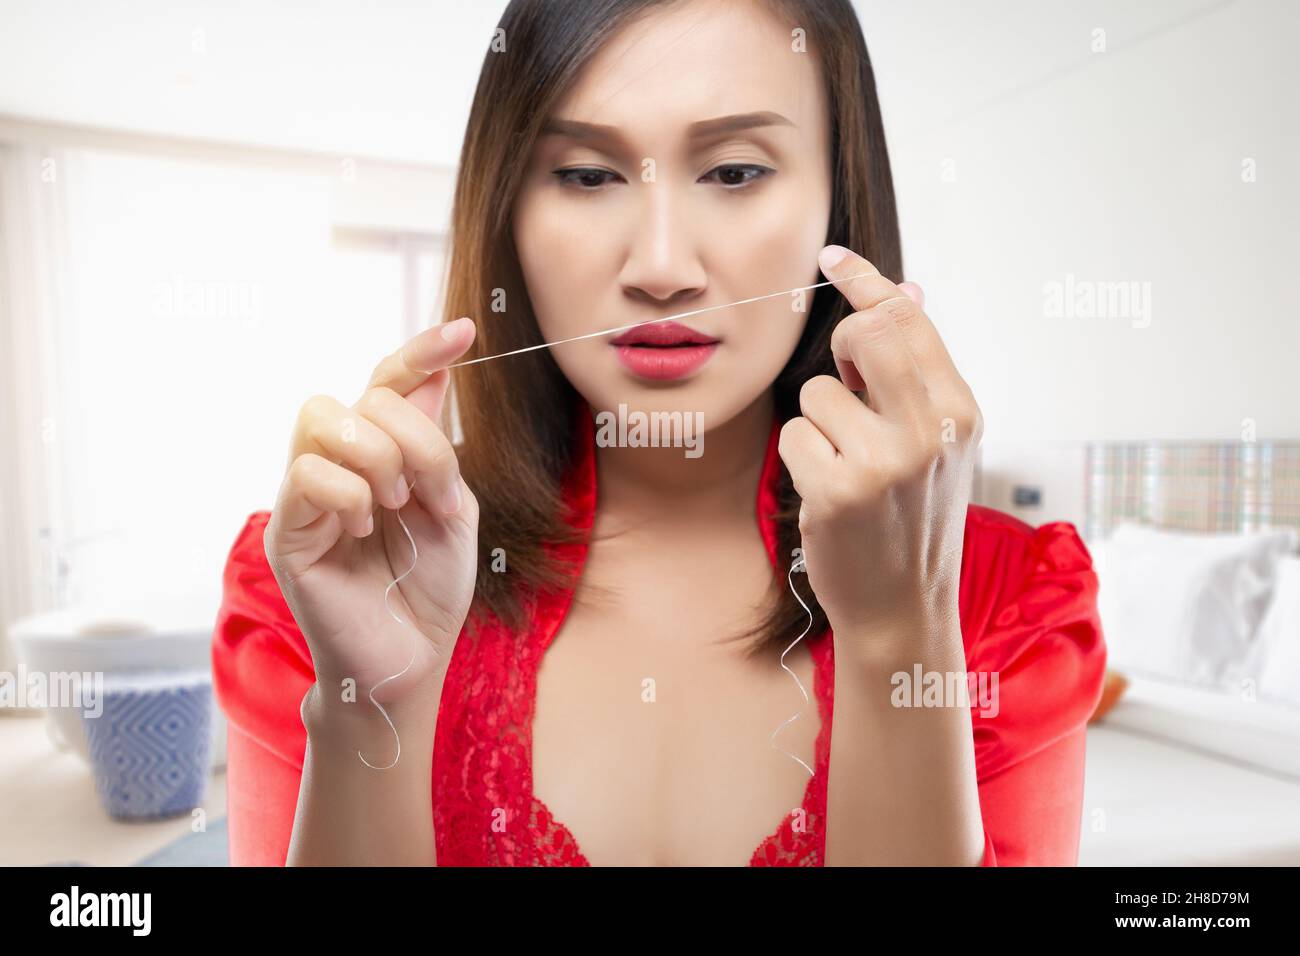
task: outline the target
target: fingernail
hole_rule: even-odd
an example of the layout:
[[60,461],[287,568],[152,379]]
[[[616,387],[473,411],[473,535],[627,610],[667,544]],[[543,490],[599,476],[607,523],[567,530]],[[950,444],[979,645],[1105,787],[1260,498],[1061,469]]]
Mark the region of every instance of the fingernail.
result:
[[372,513],[368,518],[365,533],[364,531],[363,537],[368,536],[374,531],[374,517]]
[[439,504],[444,514],[453,514],[459,511],[461,503],[460,477],[458,472],[449,487],[443,491]]
[[457,338],[462,332],[466,323],[470,321],[467,317],[461,317],[449,323],[446,323],[441,330],[441,335],[444,340],[451,341]]
[[395,497],[399,508],[406,504],[409,498],[409,488],[403,475],[399,475],[397,481],[395,492]]
[[820,253],[818,258],[819,264],[823,272],[833,269],[849,254],[849,250],[839,245],[827,245]]

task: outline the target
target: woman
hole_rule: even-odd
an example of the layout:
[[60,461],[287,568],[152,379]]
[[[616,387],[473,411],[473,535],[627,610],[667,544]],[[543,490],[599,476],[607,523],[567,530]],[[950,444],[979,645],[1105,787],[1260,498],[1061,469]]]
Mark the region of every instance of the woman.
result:
[[[1105,658],[1089,556],[1070,524],[1032,526],[968,502],[981,414],[910,284],[902,284],[898,224],[874,81],[858,22],[847,0],[515,0],[504,14],[483,68],[459,166],[446,316],[466,316],[425,331],[382,360],[353,405],[318,396],[303,405],[275,509],[252,515],[231,553],[214,652],[217,692],[231,723],[228,784],[232,863],[507,865],[552,864],[1075,864],[1081,811],[1084,725],[1100,693]],[[659,413],[704,423],[702,454],[623,441],[607,421]],[[448,370],[447,366],[545,343],[556,345]],[[465,439],[450,443],[449,387]],[[591,333],[696,312],[610,336]]]

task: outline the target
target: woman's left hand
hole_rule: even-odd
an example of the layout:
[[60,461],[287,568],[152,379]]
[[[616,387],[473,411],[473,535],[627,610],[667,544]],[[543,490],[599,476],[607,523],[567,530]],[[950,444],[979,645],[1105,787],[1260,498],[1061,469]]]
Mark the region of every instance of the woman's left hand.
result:
[[970,481],[984,422],[971,390],[957,371],[935,327],[922,308],[919,286],[912,295],[880,274],[870,262],[840,246],[828,246],[820,257],[821,269],[856,309],[833,330],[832,350],[842,381],[826,374],[807,381],[800,392],[801,417],[792,418],[781,430],[779,450],[802,500],[799,524],[804,561],[810,584],[838,640],[901,643],[917,651],[925,641],[949,642],[959,631],[957,600]]

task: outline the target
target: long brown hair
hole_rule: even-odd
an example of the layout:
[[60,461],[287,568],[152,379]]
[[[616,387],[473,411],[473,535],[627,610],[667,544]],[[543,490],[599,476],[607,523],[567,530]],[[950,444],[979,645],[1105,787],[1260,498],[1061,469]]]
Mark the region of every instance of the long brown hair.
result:
[[[486,53],[468,122],[455,187],[444,320],[470,314],[479,325],[469,359],[543,343],[513,243],[510,213],[535,141],[550,112],[598,48],[633,15],[682,0],[512,0],[497,26],[505,47]],[[545,348],[515,359],[471,365],[454,372],[454,397],[442,424],[447,428],[453,408],[465,436],[458,453],[463,475],[480,503],[478,577],[469,623],[472,632],[492,616],[514,631],[526,624],[529,596],[543,589],[574,585],[574,568],[558,561],[545,545],[582,540],[563,512],[562,479],[574,452],[575,411],[581,399]],[[803,31],[809,53],[819,57],[830,113],[833,185],[827,241],[861,253],[892,280],[902,279],[901,251],[892,179],[872,68],[857,16],[849,0],[754,0]],[[829,347],[832,329],[851,310],[841,294],[815,296],[802,339],[774,384],[775,410],[781,422],[799,414],[799,387],[816,374],[836,374]],[[769,611],[760,623],[736,637],[760,635],[750,653],[789,643],[807,627],[807,615],[780,575],[774,577]],[[778,483],[777,554],[792,555],[799,544],[799,499],[783,463]],[[824,613],[806,586],[800,588],[814,615],[813,635],[827,627]]]

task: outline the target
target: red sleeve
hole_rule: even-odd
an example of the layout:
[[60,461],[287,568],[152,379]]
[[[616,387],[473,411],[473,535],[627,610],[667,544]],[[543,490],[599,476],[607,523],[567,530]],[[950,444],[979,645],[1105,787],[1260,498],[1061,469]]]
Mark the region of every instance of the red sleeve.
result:
[[263,535],[270,513],[258,511],[249,518],[230,551],[223,575],[223,594],[214,635],[212,655],[215,696],[228,720],[227,790],[230,862],[232,866],[284,865],[296,809],[307,736],[300,716],[301,701],[315,678],[309,650],[272,573],[263,549]]
[[995,851],[993,847],[991,836],[986,828],[985,833],[984,853],[980,865],[984,867],[995,867],[998,865]]
[[1103,689],[1106,651],[1096,604],[1098,584],[1090,556],[1072,524],[1057,521],[1020,534],[1013,529],[994,532],[1019,539],[1016,545],[1001,541],[996,549],[1013,571],[998,603],[990,609],[987,627],[975,642],[968,668],[986,682],[988,707],[972,693],[972,714],[980,801],[985,833],[984,866],[1077,866],[1082,807],[1086,725]]

